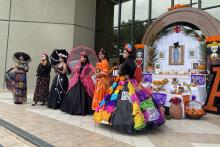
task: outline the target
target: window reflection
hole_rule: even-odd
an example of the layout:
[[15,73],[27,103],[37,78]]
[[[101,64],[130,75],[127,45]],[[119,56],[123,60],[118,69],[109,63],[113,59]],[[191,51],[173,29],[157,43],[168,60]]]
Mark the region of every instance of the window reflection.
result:
[[202,8],[213,6],[218,5],[220,5],[220,0],[202,0]]
[[171,1],[169,0],[162,0],[164,1],[160,0],[152,0],[152,18],[154,18],[158,17],[164,13],[168,11],[168,9],[171,5]]
[[135,15],[135,19],[138,20],[147,20],[148,18],[148,14],[149,0],[136,0],[136,4]]
[[129,21],[130,20],[132,20],[132,0],[128,0],[130,1],[123,2],[121,8],[121,23],[125,22],[123,23],[125,23]]
[[220,12],[220,7],[218,8],[217,8],[205,10],[207,12],[213,16],[217,19],[220,20],[220,14],[219,16]]

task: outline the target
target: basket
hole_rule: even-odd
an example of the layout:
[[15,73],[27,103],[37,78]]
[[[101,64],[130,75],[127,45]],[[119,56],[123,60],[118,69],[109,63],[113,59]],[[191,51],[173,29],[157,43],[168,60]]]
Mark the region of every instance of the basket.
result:
[[183,114],[183,110],[181,104],[171,104],[169,110],[170,116],[175,119],[182,119]]
[[[193,100],[195,101],[192,100],[185,103],[185,115],[187,118],[194,119],[199,119],[206,114],[206,113],[203,108],[203,106],[201,102],[197,101]],[[191,108],[190,109],[189,105],[192,101],[193,102],[200,104],[198,105],[201,105],[201,109]]]

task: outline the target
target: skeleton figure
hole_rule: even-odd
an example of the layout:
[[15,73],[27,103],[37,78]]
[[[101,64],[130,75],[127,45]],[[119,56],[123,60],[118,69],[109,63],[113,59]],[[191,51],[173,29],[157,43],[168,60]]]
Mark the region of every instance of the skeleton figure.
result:
[[142,60],[142,57],[143,53],[139,50],[136,55],[137,55],[137,59],[136,57],[137,60]]
[[211,50],[212,54],[211,52],[211,58],[212,60],[216,60],[219,59],[217,52],[218,50],[218,46],[211,46]]

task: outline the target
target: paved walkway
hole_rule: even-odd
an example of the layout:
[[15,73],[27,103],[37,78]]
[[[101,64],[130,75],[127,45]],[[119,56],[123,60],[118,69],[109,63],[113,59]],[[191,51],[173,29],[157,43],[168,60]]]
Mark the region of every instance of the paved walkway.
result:
[[[23,105],[15,105],[4,100],[4,102],[0,102],[0,117],[4,120],[30,133],[55,146],[65,147],[84,146],[96,147],[111,146],[120,146],[127,147],[132,146],[125,143],[120,142],[104,136],[96,134],[92,132],[76,127],[72,125],[66,124],[60,121],[49,118],[26,110],[28,107],[33,108],[29,105],[31,104]],[[54,111],[52,110],[47,110],[50,111]]]
[[5,147],[25,147],[34,146],[30,144],[17,137],[17,135],[12,133],[4,128],[0,126],[0,147],[2,146]]
[[12,101],[8,99],[0,99],[0,118],[10,122],[20,128],[25,130],[50,143],[56,146],[69,146],[67,147],[76,146],[94,146],[98,147],[109,146],[120,146],[127,147],[125,146],[156,147],[186,147],[220,147],[220,116],[211,114],[207,115],[200,120],[191,120],[187,119],[177,120],[167,120],[166,124],[159,128],[145,133],[133,135],[128,135],[122,134],[110,129],[109,126],[103,125],[95,124],[91,116],[73,116],[62,112],[58,110],[54,110],[48,109],[44,106],[38,106],[34,107],[30,106],[31,103],[20,105],[14,105]]

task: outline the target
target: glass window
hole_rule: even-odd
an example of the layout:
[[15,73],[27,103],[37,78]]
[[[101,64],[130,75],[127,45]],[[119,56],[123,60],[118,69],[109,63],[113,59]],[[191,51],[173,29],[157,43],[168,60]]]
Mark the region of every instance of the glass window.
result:
[[194,6],[191,7],[198,8],[198,0],[192,0],[192,3],[197,3],[192,5]]
[[112,28],[112,34],[110,34],[111,36],[111,41],[113,41],[109,44],[110,48],[109,52],[110,56],[111,57],[118,56],[117,39],[118,41],[118,28],[114,28],[113,30]]
[[220,12],[220,6],[219,8],[215,8],[206,10],[204,10],[213,16],[217,19],[220,20],[220,14],[219,16]]
[[116,27],[114,26],[118,26],[118,20],[119,10],[118,12],[119,8],[119,5],[117,4],[118,5],[114,5],[114,22],[113,26]]
[[164,1],[160,0],[152,0],[152,18],[156,18],[169,10],[167,9],[170,8],[171,4],[171,0],[162,0]]
[[218,5],[220,5],[220,0],[202,0],[202,8],[213,6]]
[[[178,4],[190,4],[190,0],[175,0],[175,5]],[[198,1],[199,0],[197,0],[197,1]]]
[[125,23],[129,21],[130,20],[132,20],[132,0],[128,0],[130,1],[123,2],[121,6],[121,23]]
[[135,19],[138,20],[147,20],[148,18],[148,14],[149,0],[136,0],[135,16]]
[[124,26],[120,28],[120,38],[119,47],[125,46],[123,45],[127,43],[130,42],[131,38],[131,23],[123,23],[122,21],[122,26]]
[[135,28],[134,29],[134,33],[133,42],[137,43],[141,43],[143,37],[145,32],[146,32],[147,28],[147,23],[145,22],[136,21]]

